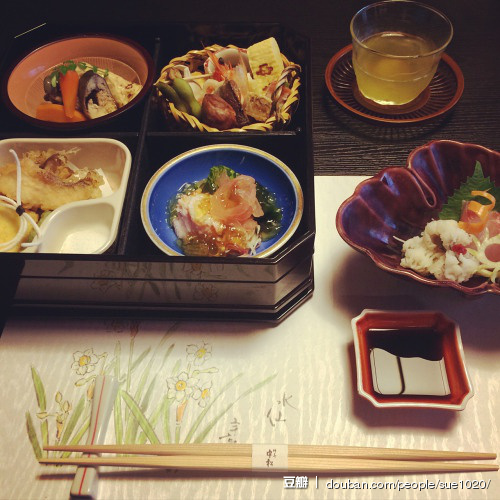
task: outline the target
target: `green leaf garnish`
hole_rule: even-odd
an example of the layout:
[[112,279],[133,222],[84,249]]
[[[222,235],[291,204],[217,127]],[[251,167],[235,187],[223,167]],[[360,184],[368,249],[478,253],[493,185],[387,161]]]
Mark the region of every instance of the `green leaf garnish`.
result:
[[109,75],[109,69],[101,69],[94,65],[90,66],[84,62],[76,62],[72,60],[67,60],[60,65],[55,68],[50,75],[51,85],[55,88],[59,80],[60,74],[65,75],[69,69],[70,70],[74,71],[77,67],[83,70],[85,70],[90,67],[93,72],[99,74],[105,78]]
[[[462,183],[460,187],[454,191],[453,195],[449,197],[446,203],[439,214],[439,219],[444,220],[454,220],[459,221],[461,216],[463,201],[475,200],[483,204],[489,204],[491,201],[479,196],[472,196],[471,191],[487,191],[494,196],[498,203],[500,203],[500,187],[495,186],[489,177],[484,176],[480,162],[476,161],[474,172],[472,176],[468,177],[464,183]],[[499,209],[496,205],[494,210]]]
[[219,185],[219,177],[225,172],[227,176],[231,179],[236,177],[240,175],[230,168],[223,165],[219,165],[211,167],[210,171],[203,188],[204,192],[212,194],[218,189]]

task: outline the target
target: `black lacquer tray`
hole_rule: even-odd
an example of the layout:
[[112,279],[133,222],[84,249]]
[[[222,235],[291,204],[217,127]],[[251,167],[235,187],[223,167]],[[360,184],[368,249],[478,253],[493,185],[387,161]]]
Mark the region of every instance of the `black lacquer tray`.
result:
[[[11,301],[10,314],[141,317],[204,320],[235,320],[280,322],[312,295],[314,286],[313,264],[315,230],[312,137],[310,45],[308,37],[279,24],[178,24],[158,26],[109,27],[47,24],[22,36],[13,39],[2,62],[2,75],[22,54],[56,38],[77,33],[105,33],[125,36],[136,41],[149,51],[156,65],[156,76],[171,59],[193,49],[215,43],[245,47],[270,36],[275,36],[283,53],[302,67],[299,105],[286,129],[272,132],[217,133],[174,131],[168,128],[152,93],[137,106],[109,123],[85,132],[56,132],[32,127],[11,114],[2,102],[0,109],[0,139],[30,137],[107,137],[123,142],[132,152],[132,166],[117,241],[104,255],[65,254],[0,254],[0,267],[5,285],[0,300]],[[142,192],[152,174],[165,162],[180,153],[196,147],[220,143],[234,143],[256,147],[277,156],[294,171],[304,191],[304,213],[299,227],[290,241],[275,254],[267,258],[211,258],[167,257],[152,244],[142,226],[139,209]]]

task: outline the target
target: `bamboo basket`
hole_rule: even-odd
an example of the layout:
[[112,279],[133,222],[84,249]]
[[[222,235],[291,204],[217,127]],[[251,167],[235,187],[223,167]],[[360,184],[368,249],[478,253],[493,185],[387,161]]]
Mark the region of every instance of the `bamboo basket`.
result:
[[[188,67],[191,72],[197,70],[209,56],[209,52],[216,53],[225,49],[239,49],[232,44],[225,47],[215,44],[200,50],[192,50],[183,56],[171,60],[168,65],[162,68],[160,76],[155,84],[155,95],[160,108],[167,122],[179,130],[195,130],[203,132],[221,132],[221,130],[204,124],[193,115],[179,110],[171,101],[161,94],[156,86],[160,82],[171,83],[176,73],[176,68],[180,65]],[[282,53],[281,55],[284,65],[284,69],[279,79],[271,99],[273,103],[271,115],[265,122],[255,122],[242,127],[222,130],[226,132],[269,131],[282,129],[288,124],[299,102],[300,73],[302,69],[299,65],[289,61]],[[276,105],[284,85],[288,85],[291,91],[285,102],[277,110]]]

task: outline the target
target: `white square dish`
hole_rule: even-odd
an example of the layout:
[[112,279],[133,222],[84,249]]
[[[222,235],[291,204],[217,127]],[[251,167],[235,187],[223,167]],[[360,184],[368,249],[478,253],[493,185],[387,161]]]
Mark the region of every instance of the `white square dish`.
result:
[[74,149],[78,150],[71,157],[71,163],[78,167],[98,171],[105,182],[100,187],[101,197],[69,202],[57,208],[48,214],[40,225],[40,236],[33,241],[39,241],[39,245],[25,250],[32,252],[64,254],[100,254],[108,250],[116,239],[131,166],[131,154],[128,148],[120,141],[104,138],[75,138],[45,139],[24,138],[20,139],[7,139],[0,141],[0,165],[13,162],[13,157],[9,150],[14,150],[20,159],[25,152],[53,149],[57,151]]

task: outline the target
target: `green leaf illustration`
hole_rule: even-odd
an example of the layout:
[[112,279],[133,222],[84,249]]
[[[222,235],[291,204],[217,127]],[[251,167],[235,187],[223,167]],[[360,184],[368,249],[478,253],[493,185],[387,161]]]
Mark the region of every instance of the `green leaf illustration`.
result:
[[175,375],[179,373],[180,363],[181,365],[181,360],[178,360],[175,364],[172,370],[172,375]]
[[36,459],[38,460],[42,458],[43,453],[39,443],[30,413],[26,411],[26,426],[29,440],[32,446]]
[[133,362],[131,370],[132,372],[133,373],[142,362],[149,354],[151,350],[151,347],[148,347],[141,353],[137,359]]
[[137,421],[139,425],[146,435],[151,443],[159,444],[160,442],[154,430],[145,415],[144,415],[136,402],[126,391],[122,391],[121,395],[125,403],[130,410],[134,417]]
[[211,401],[203,410],[198,416],[188,432],[183,442],[187,443],[191,442],[191,439],[203,420],[204,417],[209,410],[214,404],[216,400],[220,398],[225,391],[230,387],[239,379],[243,376],[243,372],[237,375],[237,376],[230,380],[227,384],[223,386],[221,390]]
[[171,443],[172,439],[170,427],[170,409],[174,399],[166,398],[164,403],[163,418],[163,423],[164,439],[165,443]]
[[[149,421],[153,429],[158,425],[159,420],[163,413],[165,401],[168,398],[164,394],[160,402],[154,410],[149,418]],[[142,431],[137,440],[137,443],[142,444],[146,443],[147,437],[145,433]]]
[[[148,409],[151,397],[156,381],[156,377],[153,377],[148,386],[148,384],[153,366],[157,355],[167,340],[171,336],[168,330],[160,340],[156,348],[154,349],[150,358],[141,374],[141,376],[136,391],[133,396],[135,401],[137,402],[144,415]],[[126,442],[129,443],[135,442],[138,429],[138,422],[134,419],[129,419],[126,431]],[[149,347],[148,354],[151,350]]]
[[[69,443],[71,445],[79,444],[87,432],[90,426],[90,414],[83,422],[82,424],[78,430],[71,439]],[[62,458],[66,458],[70,456],[72,452],[65,452],[62,454]]]
[[[133,362],[133,356],[135,341],[135,337],[131,337],[129,344],[129,352],[127,369],[126,376],[125,387],[124,391],[130,393]],[[125,416],[125,425],[124,423],[125,431],[125,439],[127,439],[127,430],[129,422],[131,417],[131,413],[129,409],[125,408],[124,414]]]
[[81,417],[85,407],[85,403],[86,399],[85,396],[81,396],[80,400],[79,400],[66,424],[61,440],[61,444],[66,444],[70,438],[77,424]]
[[115,345],[114,354],[114,375],[117,380],[121,379],[120,378],[120,366],[121,348],[121,344],[118,340]]
[[[47,412],[46,401],[46,394],[44,386],[42,381],[36,369],[32,365],[31,370],[32,378],[36,395],[38,405],[41,412]],[[45,446],[49,444],[49,436],[48,423],[46,419],[40,423],[42,441],[42,445]]]
[[134,338],[131,338],[130,341],[129,353],[127,370],[126,377],[126,391],[130,391],[131,380],[133,361],[133,354],[135,341]]
[[262,381],[255,385],[245,391],[239,396],[214,418],[212,420],[202,431],[195,439],[194,442],[197,443],[203,442],[206,437],[220,419],[233,407],[235,403],[264,386],[274,379],[278,375],[275,374],[268,377]]
[[123,433],[124,435],[123,426],[123,421],[121,401],[122,401],[121,395],[121,391],[119,391],[118,396],[115,400],[114,405],[114,420],[115,434],[116,444],[123,444]]
[[31,372],[35,390],[38,405],[41,411],[46,411],[46,398],[44,386],[40,377],[36,370],[32,365]]

